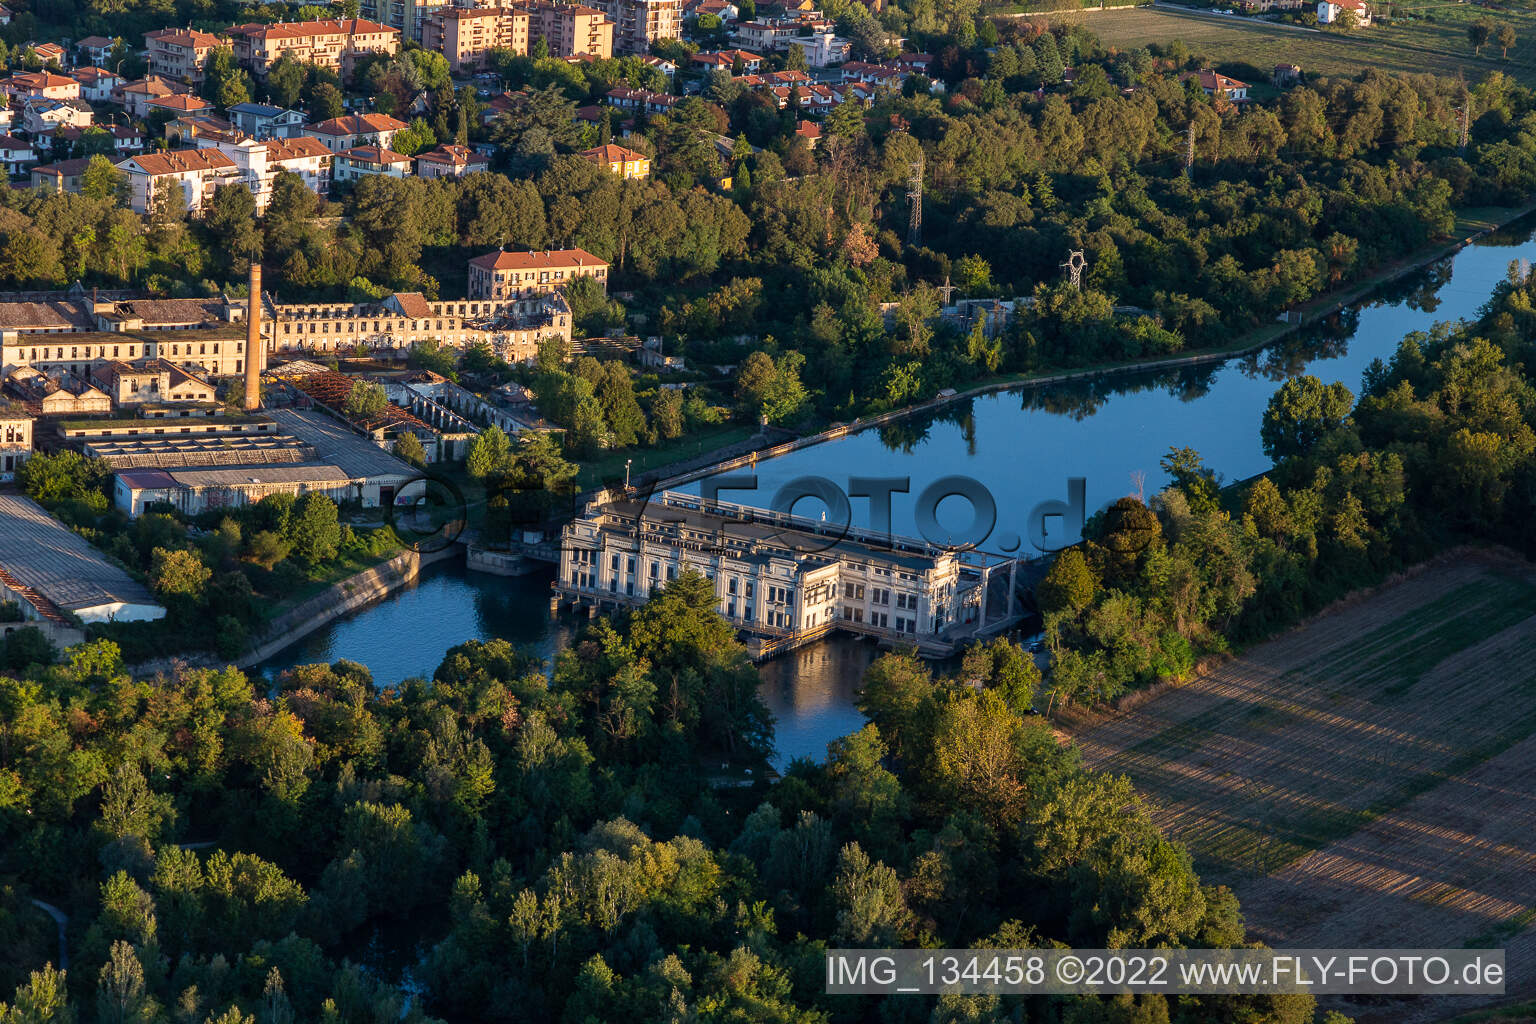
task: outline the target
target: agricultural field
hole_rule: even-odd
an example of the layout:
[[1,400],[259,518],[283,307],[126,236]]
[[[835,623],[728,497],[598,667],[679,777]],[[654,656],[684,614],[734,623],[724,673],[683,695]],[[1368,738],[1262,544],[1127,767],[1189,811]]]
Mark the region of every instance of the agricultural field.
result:
[[[1052,14],[1050,22],[1080,21],[1106,44],[1121,50],[1182,40],[1193,54],[1208,58],[1206,62],[1251,84],[1265,86],[1276,63],[1298,63],[1308,75],[1353,76],[1373,67],[1389,72],[1428,73],[1453,77],[1460,73],[1474,83],[1493,71],[1503,71],[1527,85],[1536,85],[1536,11],[1467,4],[1391,4],[1396,21],[1345,34],[1331,30],[1310,30],[1242,17],[1150,7],[1112,11]],[[1513,24],[1518,40],[1504,60],[1496,46],[1487,45],[1477,57],[1467,39],[1467,25],[1480,18]]]
[[1235,888],[1254,937],[1285,947],[1381,945],[1389,921],[1392,946],[1529,945],[1536,951],[1536,931],[1524,931],[1536,915],[1536,793],[1528,786],[1536,761],[1536,575],[1514,557],[1490,551],[1448,559],[1340,607],[1193,682],[1078,730],[1075,737],[1091,767],[1128,775],[1153,804],[1159,825],[1190,848],[1203,878]]

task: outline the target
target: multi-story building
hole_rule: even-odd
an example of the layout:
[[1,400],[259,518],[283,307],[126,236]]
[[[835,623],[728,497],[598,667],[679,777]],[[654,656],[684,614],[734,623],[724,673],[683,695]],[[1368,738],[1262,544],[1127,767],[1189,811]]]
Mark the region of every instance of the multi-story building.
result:
[[88,66],[75,69],[68,75],[80,84],[79,98],[94,103],[112,101],[114,90],[120,87],[125,81],[114,73],[95,66]]
[[359,115],[347,115],[303,127],[302,135],[317,139],[334,153],[360,146],[370,145],[388,149],[397,133],[410,127],[404,122],[383,114],[368,113]]
[[336,153],[334,157],[333,180],[338,183],[353,182],[366,177],[378,176],[394,178],[403,178],[411,176],[412,158],[379,146],[359,146]]
[[594,0],[593,6],[604,12],[614,24],[613,47],[616,54],[649,54],[652,43],[662,39],[674,39],[680,37],[682,0]]
[[551,56],[568,57],[584,55],[604,59],[612,57],[613,53],[615,25],[603,11],[582,4],[554,2],[550,0],[533,0],[527,6],[530,16],[529,32],[532,38],[544,38]]
[[82,187],[81,179],[90,162],[90,158],[77,158],[53,164],[32,167],[30,173],[30,184],[32,189],[42,189],[46,191],[79,193]]
[[635,180],[647,178],[650,173],[651,163],[649,158],[644,154],[612,143],[583,151],[579,155],[626,179]]
[[261,142],[246,137],[215,141],[212,147],[229,156],[239,171],[238,181],[251,190],[258,210],[264,210],[270,200],[273,183],[280,170],[297,174],[311,191],[321,196],[328,195],[333,177],[333,154],[316,139],[301,137],[286,139],[271,139]]
[[215,106],[210,102],[192,94],[173,94],[146,98],[144,105],[146,115],[159,111],[165,111],[174,117],[178,117],[213,112]]
[[364,17],[396,29],[401,32],[403,37],[419,43],[423,42],[425,22],[440,9],[458,5],[452,0],[362,0],[359,13]]
[[504,7],[454,8],[438,9],[423,22],[422,44],[425,48],[443,53],[453,74],[462,74],[483,71],[489,67],[489,54],[492,49],[503,48],[520,55],[528,53],[530,15],[526,10]]
[[17,469],[31,456],[33,449],[33,416],[20,404],[0,398],[0,481],[13,480]]
[[243,174],[232,158],[217,148],[169,150],[131,157],[117,166],[128,175],[130,190],[130,208],[137,213],[149,213],[158,191],[166,182],[181,199],[184,209],[190,214],[197,214],[218,185],[238,183]]
[[404,352],[425,339],[458,348],[484,343],[508,362],[523,362],[536,358],[539,341],[552,335],[571,340],[571,310],[561,295],[554,294],[514,300],[464,300],[430,301],[419,293],[398,293],[378,302],[287,304],[265,302],[262,329],[271,351],[296,355],[320,355],[341,351]]
[[99,67],[104,65],[116,45],[115,39],[97,35],[92,35],[81,39],[75,45],[84,63],[94,66]]
[[[830,537],[821,524],[794,516],[667,491],[643,500],[626,499],[593,503],[563,531],[555,600],[591,605],[636,606],[685,572],[695,572],[712,582],[721,615],[748,634],[758,657],[801,644],[836,630],[855,632],[895,644],[914,645],[924,654],[947,655],[974,632],[976,623],[1016,620],[1020,609],[1011,592],[1016,563],[1004,558],[962,556],[919,540],[848,528]],[[1008,596],[995,597],[990,615],[986,607],[989,584],[999,573],[1010,578]]]
[[496,251],[471,259],[468,265],[469,298],[476,299],[508,300],[531,297],[560,289],[579,277],[590,276],[606,291],[609,264],[583,249],[519,252]]
[[259,140],[292,138],[301,134],[303,126],[308,122],[308,116],[305,112],[250,102],[229,106],[228,113],[232,126],[240,132]]
[[31,98],[23,102],[21,113],[21,128],[34,136],[52,133],[65,126],[87,127],[93,124],[94,112],[89,104],[79,99],[49,99]]
[[0,83],[0,87],[11,100],[41,99],[60,100],[81,98],[81,84],[72,77],[45,72],[18,73]]
[[213,376],[243,373],[245,300],[232,301],[224,297],[193,299],[105,298],[76,290],[42,302],[0,302],[0,371],[14,378],[17,370],[38,371],[51,376],[69,375],[85,384],[93,366],[104,361],[162,357],[178,364],[197,366]]
[[97,388],[107,394],[115,406],[154,404],[169,402],[212,403],[216,397],[216,389],[197,372],[164,359],[148,358],[129,363],[122,360],[109,360],[92,365],[91,379]]
[[249,24],[231,28],[230,35],[235,59],[257,78],[264,80],[272,64],[283,56],[329,69],[344,75],[350,73],[353,63],[360,57],[371,54],[393,54],[399,51],[401,33],[399,29],[372,21],[348,18],[271,24]]
[[178,29],[171,28],[144,33],[150,73],[180,81],[195,88],[201,87],[208,55],[222,44],[222,39],[212,34],[188,28]]
[[143,118],[148,114],[148,101],[175,94],[183,94],[188,91],[187,87],[164,78],[152,75],[136,82],[125,82],[113,88],[111,96],[112,102],[122,107],[130,117]]
[[24,174],[31,165],[37,161],[37,155],[31,141],[20,139],[7,135],[0,135],[0,168],[8,175],[14,177]]
[[455,145],[442,145],[433,150],[419,154],[414,159],[415,175],[425,178],[461,178],[472,173],[487,172],[490,167],[489,158],[465,146]]

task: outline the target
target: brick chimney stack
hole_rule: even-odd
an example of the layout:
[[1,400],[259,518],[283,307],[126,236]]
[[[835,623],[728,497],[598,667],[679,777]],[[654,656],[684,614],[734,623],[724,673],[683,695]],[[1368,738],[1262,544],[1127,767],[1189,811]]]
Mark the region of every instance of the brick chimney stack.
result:
[[247,412],[259,410],[261,406],[260,379],[264,364],[264,348],[260,333],[261,317],[261,265],[253,260],[250,265],[246,344],[246,370],[244,407]]

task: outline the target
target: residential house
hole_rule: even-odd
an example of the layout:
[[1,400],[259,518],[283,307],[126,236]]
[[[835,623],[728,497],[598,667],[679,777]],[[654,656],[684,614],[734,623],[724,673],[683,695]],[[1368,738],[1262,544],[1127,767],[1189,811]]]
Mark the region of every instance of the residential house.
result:
[[580,248],[567,250],[523,252],[496,251],[471,259],[468,264],[469,297],[473,299],[506,299],[525,298],[559,289],[578,277],[591,276],[606,291],[609,264]]
[[851,52],[851,42],[828,31],[805,36],[798,36],[788,40],[788,48],[799,48],[802,52],[808,67],[821,68],[843,63],[848,60]]
[[815,149],[822,138],[822,130],[817,123],[801,119],[794,134],[798,138],[802,140],[807,144],[808,148]]
[[214,110],[214,106],[211,102],[190,94],[174,94],[149,98],[144,103],[147,116],[158,110],[167,111],[178,117],[196,114],[208,113]]
[[334,154],[333,180],[338,183],[353,182],[367,176],[380,176],[396,178],[404,178],[411,175],[412,162],[411,158],[376,145],[354,147]]
[[650,175],[651,161],[646,155],[624,147],[611,143],[583,151],[579,155],[607,169],[609,172],[629,180],[645,179]]
[[665,114],[681,101],[681,97],[626,87],[617,87],[606,93],[606,99],[609,104],[620,109],[651,114]]
[[130,208],[140,214],[149,212],[160,184],[167,181],[181,197],[183,208],[190,214],[197,214],[218,185],[236,183],[242,179],[241,170],[230,156],[214,147],[188,150],[168,150],[131,157],[117,166],[128,174],[130,189]]
[[530,0],[525,6],[530,15],[529,31],[530,39],[543,38],[552,57],[583,56],[600,59],[613,57],[615,25],[604,12],[584,4],[543,0]]
[[13,101],[19,102],[28,99],[48,99],[52,100],[79,99],[81,95],[81,87],[79,82],[67,76],[42,71],[16,74],[0,83],[6,95]]
[[190,146],[197,149],[199,145],[211,145],[221,142],[237,142],[244,137],[230,122],[209,114],[191,114],[174,118],[165,124],[164,136],[168,144],[174,147]]
[[79,40],[75,45],[80,57],[83,62],[96,67],[103,67],[116,45],[115,39],[97,35],[92,35]]
[[31,164],[36,162],[37,156],[31,141],[24,140],[8,135],[0,135],[0,165],[9,176],[16,177],[21,176]]
[[86,127],[94,123],[94,112],[89,104],[79,99],[54,100],[33,98],[24,101],[21,110],[22,117],[21,128],[34,136],[53,132],[64,126]]
[[614,23],[613,38],[613,52],[618,55],[631,54],[648,55],[654,42],[665,39],[680,38],[682,0],[594,0],[592,5],[601,11]]
[[433,150],[419,154],[414,159],[415,175],[424,178],[461,178],[469,174],[490,171],[490,159],[466,146],[454,145],[442,145]]
[[732,49],[719,51],[695,53],[690,58],[691,63],[702,65],[709,71],[722,70],[736,74],[755,74],[761,70],[765,58],[745,50]]
[[334,153],[360,146],[371,145],[387,149],[399,132],[409,127],[407,123],[382,114],[368,113],[343,116],[303,127],[301,131],[304,136],[316,138]]
[[1370,5],[1363,0],[1321,0],[1317,6],[1317,16],[1319,24],[1336,24],[1347,10],[1354,16],[1355,27],[1368,27],[1373,20]]
[[1277,88],[1285,88],[1301,83],[1303,70],[1298,64],[1276,64],[1272,76],[1272,84]]
[[0,26],[5,26],[10,24],[12,19],[12,13],[10,9],[4,5],[0,3]]
[[1180,75],[1180,82],[1195,80],[1206,95],[1224,99],[1234,103],[1242,103],[1248,100],[1249,84],[1204,68],[1197,72],[1186,72]]
[[112,102],[114,91],[124,83],[124,78],[96,66],[86,66],[71,71],[68,75],[80,84],[79,98],[92,103]]
[[264,80],[272,64],[284,56],[335,71],[346,77],[359,57],[374,54],[392,55],[400,51],[400,29],[380,23],[356,18],[347,18],[271,24],[247,24],[230,29],[231,44],[236,60],[259,80]]
[[910,73],[890,65],[856,61],[850,61],[843,64],[840,70],[842,82],[847,83],[857,82],[878,87],[884,86],[898,89]]
[[209,54],[223,43],[220,38],[210,33],[188,28],[178,29],[170,28],[144,33],[150,73],[182,82],[194,88],[201,88],[204,71]]
[[262,141],[274,138],[290,138],[300,135],[309,117],[306,112],[250,102],[231,105],[227,112],[233,126],[242,133]]
[[31,49],[45,65],[62,67],[67,54],[63,47],[58,44],[50,42],[32,44]]
[[776,21],[754,20],[740,23],[736,29],[736,35],[742,45],[753,50],[771,53],[788,50],[790,40],[799,36],[801,24],[798,20],[784,20]]
[[63,126],[53,133],[56,138],[72,146],[81,141],[89,130],[105,132],[112,142],[113,155],[120,157],[142,152],[145,148],[145,138],[142,132],[130,125],[103,124],[84,127],[71,125]]
[[30,173],[30,184],[33,189],[42,189],[46,191],[77,193],[81,192],[81,179],[90,162],[90,157],[67,160],[57,163],[32,167]]
[[114,88],[112,94],[112,101],[123,108],[130,117],[142,119],[147,115],[149,100],[191,92],[187,87],[164,78],[151,75],[139,81],[124,83]]
[[740,16],[739,6],[726,0],[688,0],[684,7],[684,16],[696,19],[702,15],[709,14],[719,18],[723,22],[736,21]]

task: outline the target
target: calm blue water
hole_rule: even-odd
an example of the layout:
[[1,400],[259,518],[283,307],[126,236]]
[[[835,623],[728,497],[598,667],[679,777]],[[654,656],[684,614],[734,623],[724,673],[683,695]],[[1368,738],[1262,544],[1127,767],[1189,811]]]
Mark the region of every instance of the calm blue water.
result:
[[[911,492],[893,497],[893,529],[913,535],[915,498],[924,486],[942,476],[964,474],[981,482],[997,503],[998,522],[993,538],[1009,532],[1025,536],[1028,511],[1041,501],[1065,499],[1068,477],[1084,478],[1088,512],[1139,488],[1150,495],[1167,482],[1158,463],[1171,446],[1193,446],[1222,477],[1239,480],[1270,468],[1259,444],[1259,420],[1270,397],[1284,378],[1304,371],[1359,391],[1362,372],[1374,357],[1388,358],[1404,335],[1443,321],[1475,317],[1514,259],[1536,260],[1531,225],[1493,237],[1403,281],[1319,329],[1253,356],[1176,374],[1119,376],[1095,385],[1060,386],[992,395],[955,406],[942,417],[866,432],[757,465],[757,491],[725,491],[720,498],[766,505],[780,486],[799,475],[820,474],[846,488],[848,476],[911,476]],[[575,625],[548,615],[549,573],[509,579],[439,565],[428,570],[419,583],[322,629],[260,666],[271,673],[298,664],[347,658],[369,665],[379,685],[391,685],[414,675],[430,675],[447,649],[469,638],[504,637],[549,658],[566,643]],[[763,697],[777,719],[778,760],[824,756],[826,743],[859,728],[863,720],[853,705],[857,682],[876,649],[866,641],[838,638],[792,653],[763,666]],[[972,518],[965,502],[951,498],[938,507],[940,528],[962,531]],[[815,518],[823,507],[816,499],[804,499],[795,511]],[[851,501],[854,521],[868,523],[868,501]]]

